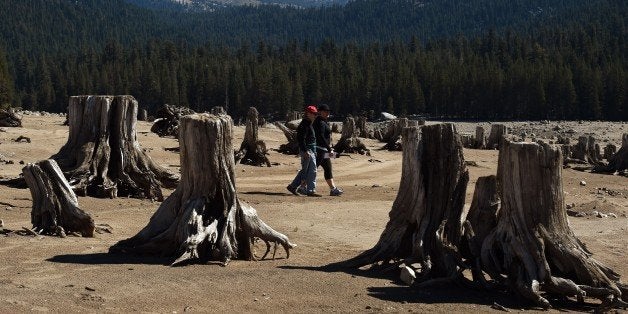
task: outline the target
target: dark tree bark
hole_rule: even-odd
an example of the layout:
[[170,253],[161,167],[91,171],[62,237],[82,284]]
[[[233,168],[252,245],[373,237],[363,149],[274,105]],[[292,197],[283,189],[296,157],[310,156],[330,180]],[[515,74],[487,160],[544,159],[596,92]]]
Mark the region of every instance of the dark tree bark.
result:
[[151,128],[151,132],[158,134],[161,137],[167,136],[171,136],[178,137],[179,119],[185,115],[194,114],[195,112],[189,108],[185,107],[179,107],[171,105],[166,104],[161,108],[157,111],[157,118]]
[[496,176],[492,175],[491,176],[479,177],[476,183],[472,202],[466,219],[470,224],[474,232],[475,236],[474,240],[479,249],[485,238],[490,234],[497,224],[496,216],[500,206],[500,200],[497,189],[497,183]]
[[22,116],[17,114],[13,109],[4,110],[0,109],[0,127],[22,127]]
[[141,121],[148,121],[148,113],[146,109],[140,109],[139,114],[138,120],[139,119]]
[[275,122],[275,126],[276,126],[283,132],[285,136],[289,143],[281,144],[278,150],[280,153],[295,155],[299,153],[299,147],[297,139],[297,132],[291,129],[284,124],[279,122]]
[[617,173],[625,175],[628,175],[628,133],[622,134],[622,145],[620,149],[613,155],[608,159],[608,165],[601,164],[593,168],[593,172],[611,173],[612,174]]
[[488,138],[486,146],[489,149],[499,149],[500,147],[500,143],[504,137],[504,136],[508,134],[508,129],[505,125],[501,124],[492,124],[491,127],[491,131]]
[[181,131],[179,137],[181,152],[181,181],[174,192],[161,204],[147,225],[134,237],[119,242],[111,248],[109,252],[122,252],[174,256],[174,265],[199,258],[203,260],[219,260],[226,264],[233,258],[255,259],[252,244],[253,238],[259,238],[267,243],[267,254],[270,248],[270,243],[281,244],[289,255],[289,250],[295,246],[286,236],[272,229],[259,218],[253,208],[238,199],[236,192],[234,170],[235,166],[232,147],[233,125],[231,118],[226,115],[195,114],[186,116],[181,119]]
[[33,226],[33,231],[38,234],[57,235],[65,237],[66,233],[76,232],[85,237],[93,237],[95,229],[94,221],[91,216],[79,208],[78,200],[57,164],[54,160],[48,159],[33,164],[29,164],[22,169],[23,175],[32,195],[33,205],[31,215],[31,219]]
[[478,149],[485,149],[487,145],[486,139],[485,132],[484,128],[482,126],[478,126],[476,127],[475,138],[475,148]]
[[612,156],[616,154],[617,150],[617,149],[616,145],[610,143],[606,145],[604,149],[603,158],[607,160],[607,161],[611,160]]
[[545,308],[551,307],[549,301],[541,295],[541,291],[568,296],[576,296],[581,299],[587,296],[603,299],[604,305],[621,303],[622,289],[619,283],[619,275],[593,258],[582,242],[576,238],[568,224],[563,193],[562,178],[562,155],[560,149],[543,143],[515,143],[505,140],[500,150],[498,165],[498,187],[501,198],[501,206],[497,220],[497,226],[485,239],[482,249],[482,257],[483,269],[495,280],[506,283],[522,296]]
[[383,148],[391,151],[401,151],[403,148],[400,140],[401,138],[402,130],[410,125],[407,118],[400,118],[388,122],[388,126],[382,135],[381,141],[387,142]]
[[176,187],[177,176],[158,165],[144,152],[137,141],[136,130],[138,103],[132,96],[71,96],[69,104],[69,135],[67,143],[51,158],[57,161],[75,192],[80,195],[89,195],[99,197],[129,196],[162,200],[163,198],[160,186],[171,188]]
[[390,219],[376,246],[349,260],[335,265],[339,266],[358,267],[381,262],[387,267],[390,261],[403,262],[407,265],[417,262],[421,263],[419,282],[425,285],[442,280],[446,281],[462,279],[460,264],[462,259],[457,249],[462,235],[461,217],[464,205],[465,192],[469,177],[464,161],[461,141],[452,124],[440,124],[415,128],[405,128],[403,132],[403,157],[401,181],[399,191],[389,214]]
[[356,153],[370,155],[370,151],[365,145],[358,137],[358,129],[356,128],[355,121],[352,117],[347,117],[343,125],[341,137],[334,147],[334,150],[339,153]]
[[259,126],[258,119],[258,112],[256,108],[250,106],[247,116],[246,128],[243,141],[241,144],[240,148],[235,154],[235,162],[245,164],[257,166],[265,165],[269,167],[272,166],[267,156],[268,153],[265,142],[258,139],[258,130]]
[[476,141],[473,135],[469,133],[460,133],[460,136],[462,144],[464,148],[468,148],[470,149],[475,147]]

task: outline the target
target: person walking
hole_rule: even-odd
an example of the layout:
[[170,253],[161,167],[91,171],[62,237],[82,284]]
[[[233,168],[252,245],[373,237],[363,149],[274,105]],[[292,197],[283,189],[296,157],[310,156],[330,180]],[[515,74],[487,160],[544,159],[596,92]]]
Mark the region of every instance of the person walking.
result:
[[316,173],[317,169],[316,162],[316,138],[315,131],[313,127],[313,122],[317,116],[317,110],[316,106],[310,105],[305,108],[305,115],[297,129],[297,141],[299,145],[299,152],[301,160],[301,168],[292,182],[286,187],[288,191],[295,195],[304,194],[308,196],[322,196],[316,193]]
[[332,170],[331,158],[334,158],[335,154],[331,145],[331,138],[332,130],[327,120],[328,120],[330,113],[329,105],[323,104],[318,106],[318,115],[314,121],[313,125],[316,137],[317,147],[317,158],[316,162],[317,168],[320,164],[324,171],[324,177],[330,189],[330,196],[339,196],[343,194],[343,190],[335,186]]

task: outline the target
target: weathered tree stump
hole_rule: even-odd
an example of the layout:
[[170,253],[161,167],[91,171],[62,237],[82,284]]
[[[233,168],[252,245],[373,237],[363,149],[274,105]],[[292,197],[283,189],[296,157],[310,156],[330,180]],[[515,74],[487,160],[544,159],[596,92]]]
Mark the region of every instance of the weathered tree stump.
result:
[[607,161],[611,159],[613,155],[615,155],[617,151],[617,146],[613,144],[609,143],[604,147],[604,149],[603,158],[607,160]]
[[364,115],[360,115],[355,119],[356,125],[356,129],[358,137],[367,138],[372,138],[372,130],[369,129],[367,125],[367,117]]
[[475,136],[469,133],[459,133],[463,147],[465,148],[469,148],[470,149],[475,147],[476,142],[474,137]]
[[407,118],[402,118],[393,120],[388,123],[388,127],[386,131],[382,136],[382,141],[386,142],[386,145],[382,148],[392,151],[399,151],[403,150],[403,148],[400,140],[403,129],[407,127],[409,123]]
[[501,124],[492,124],[491,127],[491,131],[488,138],[486,146],[489,149],[499,149],[500,147],[500,143],[504,137],[504,136],[508,134],[508,129],[505,125]]
[[461,216],[463,211],[466,187],[469,179],[463,156],[463,148],[454,126],[450,124],[438,124],[416,128],[406,128],[403,132],[403,153],[402,172],[399,191],[389,214],[390,219],[378,242],[374,247],[351,259],[334,265],[339,266],[357,267],[382,262],[384,267],[388,267],[391,261],[408,265],[418,262],[422,265],[417,280],[424,285],[436,282],[462,279],[460,267],[461,259],[457,250],[462,235]]
[[23,175],[32,195],[33,203],[31,215],[31,221],[33,225],[33,231],[39,234],[56,235],[65,237],[67,233],[75,232],[80,234],[85,237],[93,237],[95,229],[94,221],[91,216],[79,208],[78,199],[55,161],[51,159],[47,159],[33,164],[29,164],[22,169]]
[[595,139],[591,136],[582,136],[578,138],[578,143],[572,146],[571,153],[571,158],[575,160],[568,159],[568,162],[575,163],[584,163],[596,166],[602,165],[602,157],[600,151],[599,145],[595,144]]
[[252,242],[255,237],[267,242],[267,254],[271,243],[281,244],[289,257],[289,250],[295,246],[286,236],[273,230],[260,219],[254,209],[238,199],[236,192],[232,142],[233,126],[231,118],[227,115],[194,114],[181,118],[180,147],[181,181],[174,192],[162,203],[148,223],[138,234],[131,238],[119,242],[110,248],[110,252],[121,252],[175,256],[174,265],[198,258],[202,260],[219,260],[226,264],[233,258],[254,259]]
[[541,291],[567,296],[577,296],[580,300],[586,296],[602,299],[604,304],[621,302],[622,292],[618,285],[619,275],[591,257],[592,255],[573,233],[568,224],[563,193],[562,176],[562,155],[560,149],[543,143],[515,143],[505,140],[499,153],[498,170],[498,183],[501,199],[501,207],[498,215],[497,226],[485,239],[482,249],[482,257],[483,269],[495,280],[506,283],[522,296],[545,308],[551,307],[549,301],[541,295]]
[[358,137],[358,131],[356,128],[355,121],[353,117],[347,117],[343,124],[342,130],[341,137],[338,141],[334,147],[334,150],[339,153],[356,153],[370,155],[370,151],[365,145]]
[[176,187],[177,176],[158,165],[142,150],[137,140],[136,130],[138,103],[133,97],[128,96],[71,96],[69,103],[69,135],[67,143],[51,158],[57,161],[75,192],[80,195],[89,195],[99,197],[127,196],[163,200],[160,186],[171,188]]
[[157,112],[157,118],[151,128],[151,132],[155,133],[161,137],[170,136],[178,137],[178,132],[179,120],[182,116],[196,113],[192,109],[185,107],[179,107],[171,105],[166,104],[161,108]]
[[487,145],[484,128],[481,126],[476,126],[475,139],[475,148],[478,149],[485,149]]
[[16,113],[13,109],[10,108],[6,110],[0,109],[0,127],[22,127],[22,116]]
[[303,116],[303,113],[300,111],[290,111],[288,112],[287,112],[285,117],[287,121],[285,122],[298,120],[298,121],[302,120]]
[[283,123],[279,122],[275,122],[274,125],[278,127],[284,134],[289,143],[280,144],[278,151],[285,154],[295,155],[299,153],[299,147],[296,135],[298,135],[296,131],[289,128]]
[[140,109],[139,114],[138,120],[143,121],[148,121],[148,111],[145,109]]
[[480,248],[485,238],[490,234],[497,224],[496,216],[500,206],[500,200],[497,189],[497,183],[496,176],[490,175],[491,176],[479,177],[476,183],[473,197],[469,211],[466,220],[470,223],[475,235],[474,239],[479,248]]
[[265,142],[258,139],[258,130],[259,126],[258,121],[258,110],[254,107],[250,107],[247,115],[247,119],[244,137],[239,150],[235,154],[235,162],[245,164],[257,166],[267,165],[268,167],[272,166],[267,156],[268,153]]
[[226,116],[227,112],[224,107],[220,106],[215,106],[210,109],[210,113],[214,115],[218,115],[225,114]]
[[613,155],[608,159],[608,164],[606,165],[602,164],[593,168],[593,172],[613,173],[617,172],[621,174],[628,175],[628,133],[622,134],[622,145],[620,149]]

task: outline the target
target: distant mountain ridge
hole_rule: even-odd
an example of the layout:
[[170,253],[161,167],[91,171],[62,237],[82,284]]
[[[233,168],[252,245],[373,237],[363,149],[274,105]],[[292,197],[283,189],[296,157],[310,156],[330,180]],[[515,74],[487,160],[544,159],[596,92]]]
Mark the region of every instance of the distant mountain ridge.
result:
[[124,0],[130,3],[142,7],[153,9],[172,10],[178,10],[198,12],[203,12],[212,11],[218,8],[231,6],[258,5],[274,5],[282,7],[293,7],[300,8],[321,7],[335,5],[345,5],[349,0]]

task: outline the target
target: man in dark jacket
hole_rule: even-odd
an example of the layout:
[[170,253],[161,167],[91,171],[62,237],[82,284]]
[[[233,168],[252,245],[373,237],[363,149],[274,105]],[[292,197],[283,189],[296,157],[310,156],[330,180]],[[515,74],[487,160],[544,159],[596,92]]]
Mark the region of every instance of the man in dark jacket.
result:
[[301,157],[301,169],[292,182],[286,187],[290,192],[296,195],[303,194],[310,196],[320,196],[315,192],[316,184],[316,137],[312,122],[317,118],[317,108],[314,106],[308,106],[305,110],[305,116],[297,128],[297,141],[299,145],[299,153]]
[[335,186],[332,171],[332,167],[331,158],[333,158],[335,153],[331,147],[331,135],[332,133],[331,128],[327,120],[330,114],[330,109],[328,105],[324,104],[318,106],[318,117],[314,120],[313,125],[316,136],[317,148],[317,157],[316,164],[322,166],[324,173],[324,177],[330,189],[330,196],[340,196],[344,191]]

